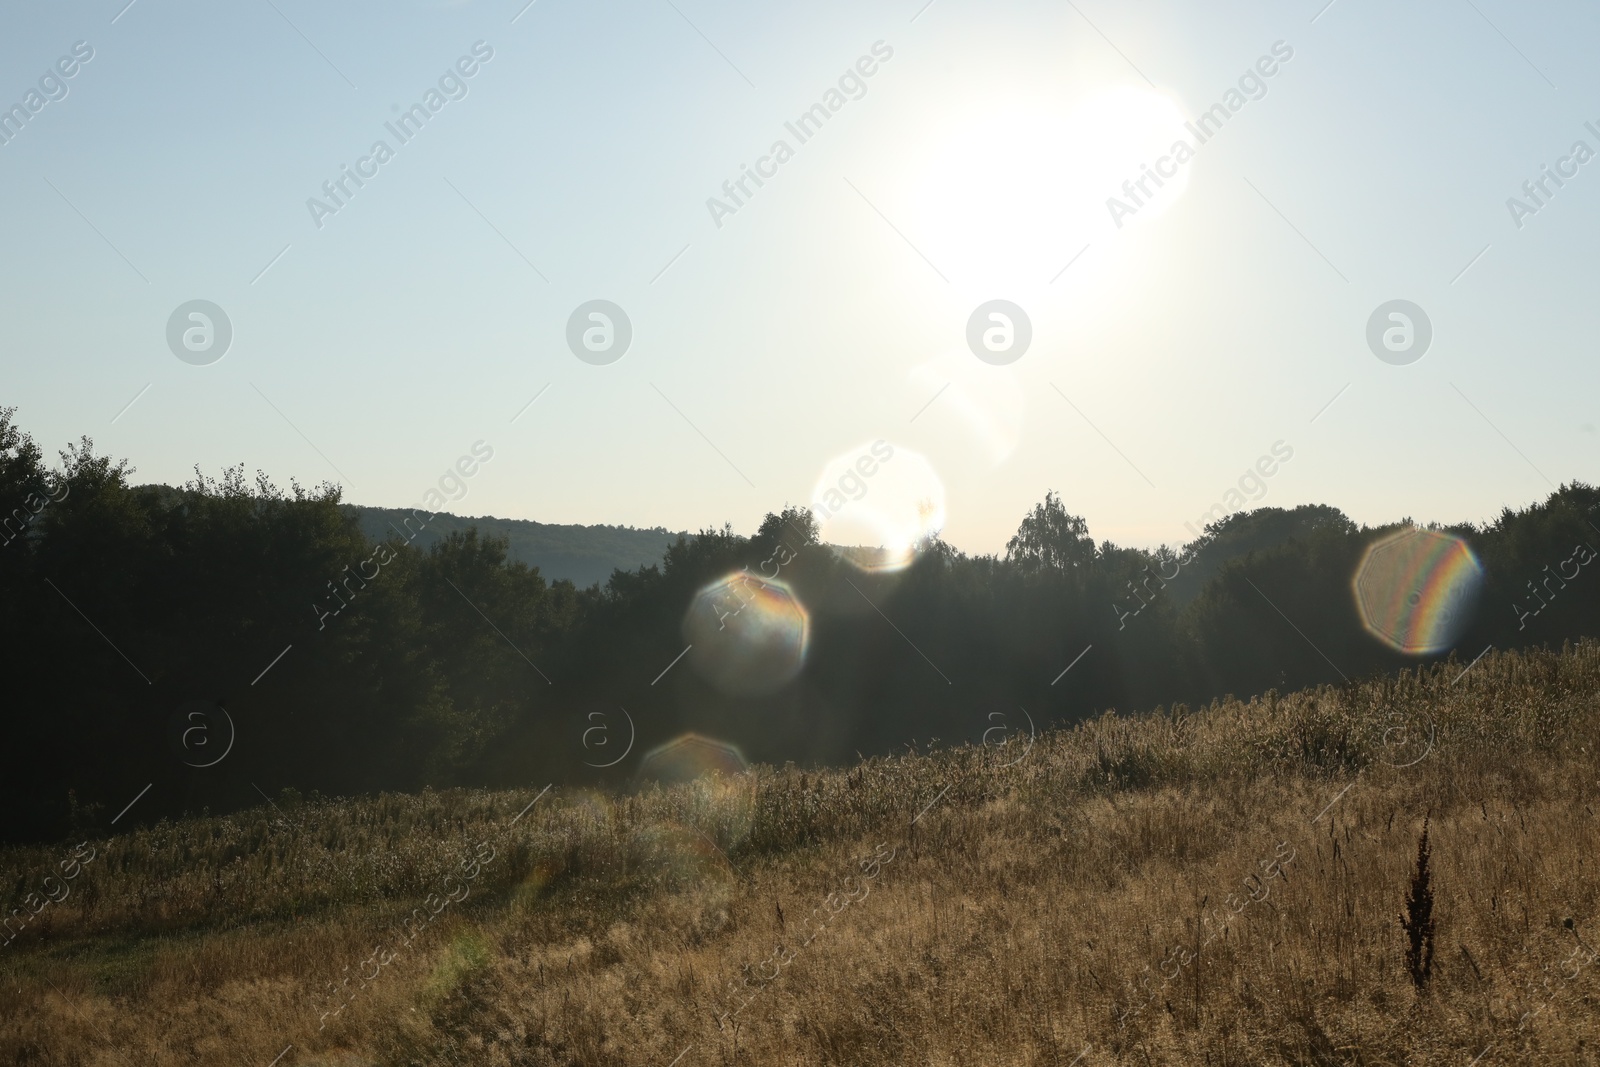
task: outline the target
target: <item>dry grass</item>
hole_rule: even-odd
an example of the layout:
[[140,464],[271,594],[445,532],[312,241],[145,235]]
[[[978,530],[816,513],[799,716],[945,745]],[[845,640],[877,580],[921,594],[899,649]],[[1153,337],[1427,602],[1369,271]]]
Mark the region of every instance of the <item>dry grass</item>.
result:
[[[1130,1064],[1469,1064],[1590,1063],[1598,1059],[1600,972],[1583,946],[1600,940],[1594,803],[1600,647],[1588,644],[1561,654],[1491,655],[1455,684],[1459,664],[1381,681],[1136,718],[1107,717],[1037,739],[870,761],[846,773],[780,770],[621,797],[554,790],[510,826],[535,793],[438,793],[280,807],[150,829],[104,841],[64,902],[50,905],[0,954],[0,1062],[31,1065],[228,1064],[312,1064],[657,1065],[785,1064],[1061,1065]],[[1430,814],[1438,950],[1429,992],[1418,996],[1406,975],[1401,915],[1424,816]],[[460,866],[484,841],[496,851],[463,901],[448,903],[386,967],[371,962],[375,947],[401,948],[400,922],[429,895],[462,886]],[[70,850],[64,847],[0,852],[8,913]],[[319,1031],[328,984],[364,971],[379,976]]]

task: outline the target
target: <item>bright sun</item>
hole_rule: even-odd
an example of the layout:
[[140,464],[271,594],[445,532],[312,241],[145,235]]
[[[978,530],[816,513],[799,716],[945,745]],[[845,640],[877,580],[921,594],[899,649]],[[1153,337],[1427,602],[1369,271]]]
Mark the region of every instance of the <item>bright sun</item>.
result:
[[[914,227],[927,243],[927,255],[937,264],[948,264],[952,280],[982,286],[1044,284],[1084,243],[1100,237],[1112,223],[1106,199],[1125,196],[1124,182],[1136,182],[1186,134],[1183,114],[1174,100],[1148,89],[1122,86],[1100,91],[1069,110],[1052,110],[1026,100],[999,101],[969,114],[952,128],[921,170]],[[1179,167],[1158,186],[1146,178],[1144,206],[1124,224],[1147,222],[1170,206],[1187,186],[1187,168]]]

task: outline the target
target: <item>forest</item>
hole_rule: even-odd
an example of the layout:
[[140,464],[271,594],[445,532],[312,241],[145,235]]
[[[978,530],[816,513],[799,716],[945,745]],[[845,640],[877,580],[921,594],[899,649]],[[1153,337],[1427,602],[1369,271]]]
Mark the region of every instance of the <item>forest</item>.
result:
[[903,570],[874,569],[820,541],[810,512],[783,504],[748,537],[725,526],[674,540],[659,561],[583,589],[508,559],[506,541],[458,529],[426,546],[369,538],[335,486],[281,488],[239,466],[174,487],[132,485],[132,469],[81,438],[50,465],[11,409],[0,409],[0,568],[9,731],[3,839],[22,842],[125,830],[163,818],[234,811],[283,794],[330,797],[463,786],[502,788],[549,782],[625,788],[652,748],[690,732],[735,747],[743,761],[806,767],[854,763],[858,757],[978,741],[999,721],[1010,731],[1068,725],[1110,710],[1140,713],[1356,680],[1435,660],[1473,661],[1479,654],[1600,636],[1600,601],[1588,590],[1600,492],[1579,482],[1558,488],[1544,501],[1484,523],[1426,527],[1473,572],[1451,588],[1446,622],[1412,647],[1376,635],[1353,586],[1372,548],[1412,528],[1410,520],[1367,528],[1326,504],[1238,512],[1209,524],[1191,544],[1149,551],[1100,542],[1052,491],[1024,517],[1003,554],[970,556],[932,536]]

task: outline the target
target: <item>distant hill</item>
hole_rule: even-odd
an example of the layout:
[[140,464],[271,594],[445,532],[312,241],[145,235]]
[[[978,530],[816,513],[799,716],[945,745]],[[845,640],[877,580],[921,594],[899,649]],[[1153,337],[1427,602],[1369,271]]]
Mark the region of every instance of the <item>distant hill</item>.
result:
[[[508,539],[511,558],[539,568],[546,580],[568,579],[580,587],[607,582],[614,569],[632,570],[660,562],[666,549],[680,534],[659,527],[646,529],[604,525],[561,525],[489,516],[465,517],[439,512],[414,542],[423,550],[441,538],[475,525],[482,534]],[[1271,549],[1324,528],[1354,530],[1354,524],[1336,508],[1307,504],[1290,510],[1267,508],[1235,513],[1219,521],[1187,549],[1194,554],[1173,586],[1173,594],[1181,605],[1190,602],[1224,564],[1254,552]],[[345,505],[358,519],[365,535],[380,540],[393,533],[390,524],[399,528],[409,509]],[[865,564],[880,562],[882,548],[832,546],[836,552]]]
[[[632,570],[660,562],[666,549],[680,534],[659,527],[649,529],[604,525],[563,525],[489,516],[465,517],[439,512],[412,543],[423,549],[449,534],[476,526],[481,534],[508,540],[510,558],[537,568],[547,580],[568,579],[581,588],[597,583],[605,584],[614,569]],[[391,536],[411,510],[406,509],[345,505],[357,517],[363,532],[374,540]]]

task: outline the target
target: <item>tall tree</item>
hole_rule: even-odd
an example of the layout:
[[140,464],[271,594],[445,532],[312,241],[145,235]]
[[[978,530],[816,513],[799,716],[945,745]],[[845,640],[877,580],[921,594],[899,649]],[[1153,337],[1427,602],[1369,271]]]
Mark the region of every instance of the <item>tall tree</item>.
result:
[[1095,545],[1085,520],[1066,511],[1057,493],[1048,490],[1046,496],[1021,523],[1016,534],[1007,544],[1006,560],[1029,572],[1042,571],[1063,571],[1088,566],[1095,559]]

